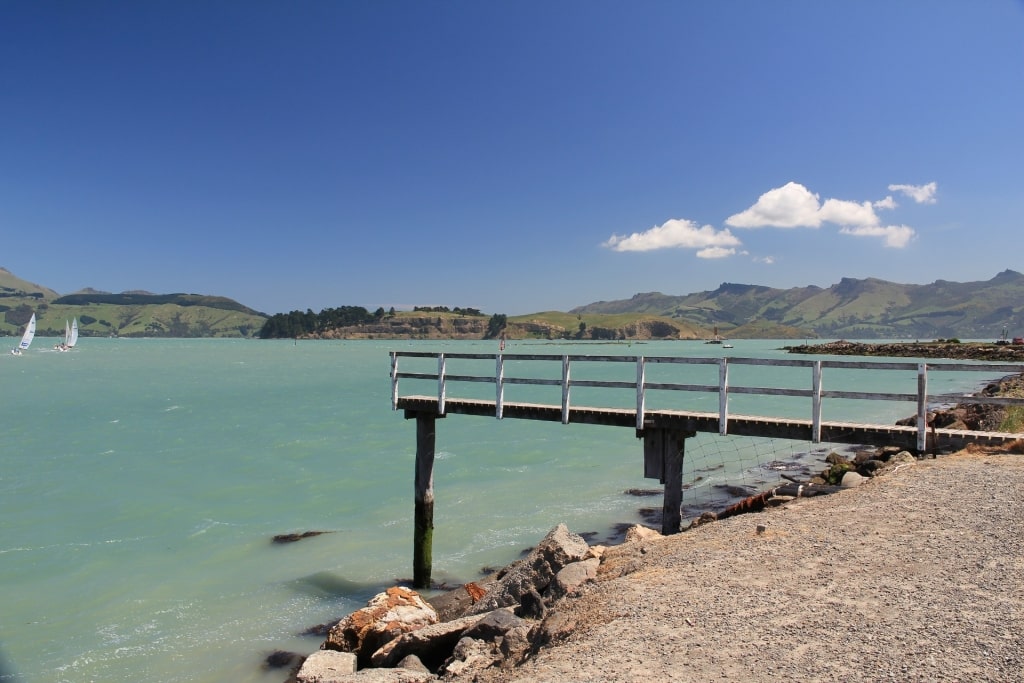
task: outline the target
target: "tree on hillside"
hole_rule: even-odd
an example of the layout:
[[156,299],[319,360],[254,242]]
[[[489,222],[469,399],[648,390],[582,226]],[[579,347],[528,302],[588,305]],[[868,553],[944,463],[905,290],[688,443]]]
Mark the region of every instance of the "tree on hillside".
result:
[[487,327],[486,338],[490,339],[497,338],[503,332],[507,325],[507,314],[494,314],[490,319]]

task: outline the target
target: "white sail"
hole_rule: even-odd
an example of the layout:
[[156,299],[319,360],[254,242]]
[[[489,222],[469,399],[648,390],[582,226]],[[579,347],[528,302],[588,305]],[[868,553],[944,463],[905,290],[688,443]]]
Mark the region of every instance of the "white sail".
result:
[[73,348],[77,343],[79,334],[77,318],[74,318],[71,324],[70,331],[66,339],[66,344],[67,348]]
[[18,346],[15,350],[17,353],[28,349],[34,338],[36,330],[36,317],[34,312],[31,317],[21,340]]

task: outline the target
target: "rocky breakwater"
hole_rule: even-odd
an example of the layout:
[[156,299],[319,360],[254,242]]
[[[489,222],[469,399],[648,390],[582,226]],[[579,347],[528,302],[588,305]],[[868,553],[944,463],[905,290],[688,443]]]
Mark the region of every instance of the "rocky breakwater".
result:
[[475,673],[495,667],[514,667],[544,644],[564,636],[558,621],[545,620],[551,606],[560,599],[578,594],[588,582],[595,580],[603,549],[599,546],[592,549],[581,536],[571,533],[564,524],[554,528],[529,555],[480,582],[467,584],[453,591],[428,599],[408,588],[397,585],[374,597],[365,607],[340,620],[330,630],[319,651],[307,657],[289,680],[298,683],[420,682],[442,680],[472,680]]
[[833,342],[782,347],[789,352],[805,354],[926,358],[961,360],[978,360],[1015,363],[1024,362],[1024,345],[985,343],[967,343],[935,341],[930,342],[864,343],[839,340]]
[[[1005,406],[988,404],[959,404],[930,411],[927,416],[929,428],[942,428],[979,431],[1004,431],[1009,409]],[[982,396],[1024,398],[1024,375],[1010,375],[989,384],[976,393]],[[916,426],[917,416],[911,416],[897,421],[897,425]]]

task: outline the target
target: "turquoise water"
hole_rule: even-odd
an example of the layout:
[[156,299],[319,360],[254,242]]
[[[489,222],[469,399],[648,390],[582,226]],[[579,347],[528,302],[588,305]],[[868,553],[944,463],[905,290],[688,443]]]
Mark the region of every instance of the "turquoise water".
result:
[[[411,575],[415,425],[390,409],[389,351],[399,349],[496,352],[493,342],[337,342],[85,339],[70,353],[55,353],[42,338],[23,357],[0,357],[2,462],[0,469],[0,654],[24,683],[102,681],[282,681],[283,673],[260,668],[271,650],[314,651],[321,639],[300,632],[349,613],[385,587]],[[473,580],[484,566],[507,564],[559,522],[610,539],[614,525],[639,522],[641,505],[660,507],[660,497],[641,499],[623,493],[630,488],[658,488],[642,476],[641,446],[630,429],[452,416],[438,422],[435,479],[434,579],[451,583]],[[788,442],[761,444],[707,435],[688,442],[686,472],[715,471],[703,480],[758,482],[760,462],[822,447]],[[506,353],[676,354],[787,357],[777,341],[739,342],[734,350],[679,341],[628,345],[512,343]],[[914,412],[911,405],[851,406],[825,419],[892,419]],[[291,544],[271,544],[273,535],[308,530],[332,532]],[[976,386],[982,378],[945,372],[948,391]],[[810,379],[760,378],[752,368],[742,384],[759,385],[792,381],[806,387]],[[771,407],[809,417],[806,402],[780,401]],[[684,495],[684,503],[699,506],[700,486]],[[757,412],[749,396],[733,412]],[[713,402],[695,409],[716,410],[716,397],[693,398]],[[627,379],[635,379],[635,369],[625,363]]]

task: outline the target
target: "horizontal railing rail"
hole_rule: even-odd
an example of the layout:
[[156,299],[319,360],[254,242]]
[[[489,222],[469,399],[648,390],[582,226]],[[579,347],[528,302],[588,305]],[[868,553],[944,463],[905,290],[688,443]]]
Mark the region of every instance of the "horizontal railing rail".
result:
[[[449,385],[455,383],[490,383],[495,385],[495,417],[502,420],[505,400],[505,387],[509,385],[561,386],[562,423],[569,423],[570,410],[586,408],[571,403],[572,388],[620,389],[635,391],[636,429],[643,430],[650,391],[710,393],[718,396],[718,428],[721,435],[728,435],[730,395],[786,396],[811,399],[812,441],[820,442],[823,399],[916,402],[918,448],[925,448],[929,406],[938,403],[986,404],[1006,406],[1024,406],[1024,398],[978,396],[971,394],[928,394],[928,377],[930,372],[958,372],[1015,374],[1024,372],[1024,364],[984,363],[947,363],[745,358],[738,357],[706,358],[674,356],[551,354],[498,354],[392,351],[391,359],[392,408],[398,410],[400,398],[399,388],[401,379],[436,381],[437,414],[444,414]],[[824,369],[914,372],[916,387],[913,393],[828,390],[823,388]],[[743,365],[809,369],[811,374],[809,388],[730,385],[729,367]],[[647,382],[647,366],[656,364],[717,365],[718,380],[717,384],[687,384],[675,382]],[[635,365],[635,379],[627,380],[579,379],[572,376],[573,366],[593,363]],[[559,363],[558,377],[506,376],[506,365],[523,361]],[[449,360],[488,361],[494,362],[494,374],[450,374],[447,370]],[[410,372],[399,369],[399,358],[434,358],[437,362],[437,372]]]

